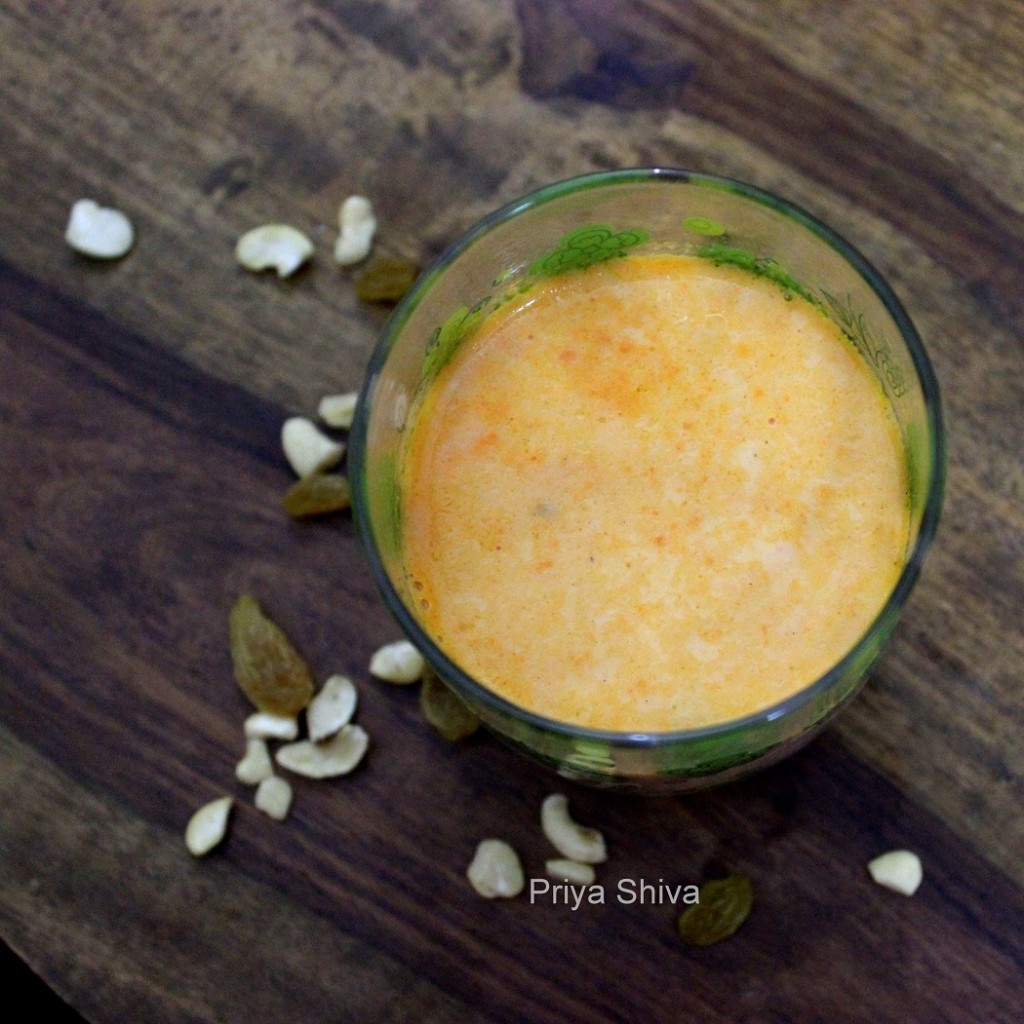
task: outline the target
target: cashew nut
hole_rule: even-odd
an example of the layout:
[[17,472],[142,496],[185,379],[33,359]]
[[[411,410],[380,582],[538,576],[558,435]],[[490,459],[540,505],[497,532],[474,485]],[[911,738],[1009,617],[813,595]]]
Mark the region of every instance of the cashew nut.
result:
[[607,858],[605,839],[600,832],[592,828],[581,826],[570,817],[568,809],[568,798],[562,794],[550,794],[543,802],[541,812],[541,821],[543,832],[548,839],[564,857],[581,863],[592,864],[604,862]]
[[258,785],[273,774],[273,767],[266,742],[261,738],[248,738],[246,745],[246,752],[244,756],[238,763],[235,770],[236,778],[245,785]]
[[347,724],[330,739],[320,743],[305,740],[286,745],[278,749],[275,756],[279,765],[288,770],[306,777],[320,779],[340,776],[350,773],[359,763],[368,749],[369,736],[359,725]]
[[101,207],[93,200],[83,199],[73,203],[65,233],[65,240],[70,247],[83,254],[98,259],[113,259],[125,255],[131,248],[134,242],[134,229],[128,217],[119,210]]
[[522,891],[525,882],[523,870],[518,856],[515,851],[507,842],[497,839],[485,839],[478,844],[474,857],[467,869],[467,877],[476,892],[486,898],[513,898]]
[[311,420],[305,417],[297,416],[286,420],[282,427],[281,440],[284,455],[295,473],[301,478],[334,467],[340,462],[345,450],[345,445],[324,435]]
[[909,850],[893,850],[873,859],[867,866],[869,872],[874,881],[880,885],[908,896],[915,894],[923,878],[923,868],[919,857]]
[[264,712],[256,712],[245,719],[244,730],[246,737],[251,738],[289,740],[295,740],[300,733],[297,718]]
[[381,680],[402,685],[417,682],[422,678],[426,667],[425,659],[409,640],[401,640],[381,646],[372,656],[369,668],[371,674]]
[[193,814],[186,827],[185,840],[189,852],[198,857],[206,854],[220,843],[226,834],[228,820],[234,799],[228,795],[214,800],[202,806]]
[[331,427],[345,429],[350,429],[358,399],[358,392],[352,392],[343,394],[327,395],[322,398],[318,407],[318,416],[326,424]]
[[255,795],[254,803],[257,808],[272,818],[279,821],[287,817],[293,798],[293,791],[291,786],[285,779],[271,774],[260,783]]
[[307,722],[309,737],[313,742],[319,742],[332,736],[349,723],[354,713],[357,701],[357,692],[352,681],[342,675],[332,675],[326,682],[307,708]]
[[594,883],[596,876],[596,872],[592,864],[584,863],[569,859],[551,859],[545,862],[545,870],[548,876],[557,880],[561,880],[578,885],[590,885]]
[[369,253],[377,223],[370,201],[365,197],[354,195],[347,198],[342,204],[339,211],[339,222],[340,234],[334,250],[334,260],[341,265],[346,266],[361,262]]
[[281,279],[290,276],[314,253],[314,246],[308,237],[296,228],[283,224],[267,224],[250,230],[240,237],[236,245],[235,254],[238,261],[244,268],[256,272],[274,268]]

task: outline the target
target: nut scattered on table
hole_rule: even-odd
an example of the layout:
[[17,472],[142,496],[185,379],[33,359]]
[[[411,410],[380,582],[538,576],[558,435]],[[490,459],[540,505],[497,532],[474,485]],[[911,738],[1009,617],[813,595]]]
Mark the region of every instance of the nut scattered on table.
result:
[[357,702],[357,691],[351,680],[341,675],[333,675],[328,678],[307,709],[307,727],[310,741],[318,743],[333,736],[351,721]]
[[580,825],[570,817],[568,806],[568,798],[563,794],[550,794],[543,802],[541,810],[541,823],[544,834],[563,857],[582,863],[591,864],[601,863],[607,860],[607,852],[604,837],[598,830]]
[[923,877],[923,868],[919,856],[908,850],[900,849],[887,852],[871,860],[867,866],[870,875],[877,884],[907,896],[913,895],[921,884]]
[[370,200],[362,196],[354,195],[348,197],[341,205],[339,212],[339,223],[340,233],[334,249],[334,259],[339,265],[348,266],[359,262],[366,258],[370,251],[377,226],[377,221]]
[[295,272],[314,253],[314,246],[308,237],[298,229],[286,224],[266,224],[252,229],[241,236],[236,245],[235,254],[238,261],[244,268],[257,272],[273,268],[281,278],[286,278]]
[[65,242],[78,252],[96,259],[115,259],[127,254],[134,242],[134,228],[127,215],[116,209],[101,207],[91,199],[82,199],[73,203],[65,233]]
[[321,399],[318,406],[317,414],[320,420],[330,427],[342,429],[350,429],[358,400],[358,392],[351,392],[342,394],[325,395]]
[[399,640],[382,646],[372,655],[369,668],[371,674],[381,680],[401,685],[415,683],[423,677],[426,667],[425,659],[409,640]]
[[562,880],[577,885],[590,885],[594,883],[596,876],[594,865],[565,858],[549,859],[545,863],[545,871],[548,876],[557,880]]
[[225,796],[214,800],[202,806],[193,814],[186,827],[185,840],[189,852],[198,857],[203,856],[217,846],[226,835],[228,821],[233,804],[233,797]]
[[476,892],[487,899],[516,897],[523,889],[525,882],[524,874],[519,857],[513,848],[503,840],[491,838],[483,840],[478,844],[474,857],[467,869],[467,877]]
[[245,756],[238,762],[235,771],[236,778],[245,785],[256,786],[273,774],[273,767],[266,741],[261,738],[252,737],[247,739]]
[[259,810],[276,820],[280,821],[286,818],[290,809],[293,797],[293,791],[291,785],[284,779],[274,774],[264,779],[259,785],[255,794],[254,803]]
[[329,437],[320,430],[312,420],[301,416],[287,418],[282,426],[281,441],[283,452],[289,464],[298,477],[303,478],[332,468],[340,463],[345,451],[344,444]]
[[288,741],[298,738],[299,732],[299,725],[297,717],[277,715],[265,712],[256,712],[246,718],[244,725],[245,735],[250,738],[272,739]]
[[280,766],[296,774],[315,779],[332,778],[348,774],[360,763],[369,746],[369,736],[359,725],[348,724],[343,727],[331,738],[321,743],[304,740],[283,746],[277,750],[275,757]]

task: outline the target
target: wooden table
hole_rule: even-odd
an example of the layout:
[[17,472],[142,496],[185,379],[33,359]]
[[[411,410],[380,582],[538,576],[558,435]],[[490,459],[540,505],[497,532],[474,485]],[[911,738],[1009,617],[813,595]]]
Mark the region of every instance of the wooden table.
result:
[[[1024,990],[1024,635],[1020,619],[1024,573],[1024,359],[1024,4],[1007,0],[917,2],[498,0],[224,0],[220,3],[6,1],[0,11],[0,325],[2,494],[0,498],[0,936],[90,1022],[450,1021],[1007,1022],[1019,1020]],[[285,416],[312,413],[321,394],[355,389],[387,311],[362,304],[330,256],[339,201],[355,191],[371,197],[381,219],[376,251],[427,262],[482,214],[533,187],[581,172],[658,163],[750,180],[806,207],[850,238],[892,282],[926,340],[943,387],[950,442],[948,495],[940,536],[900,628],[863,694],[827,733],[796,757],[749,780],[696,796],[642,800],[566,785],[483,736],[451,748],[423,726],[414,692],[372,683],[367,660],[396,630],[374,589],[348,517],[297,525],[281,515],[279,497],[291,479],[277,440]],[[338,671],[356,679],[372,755],[351,778],[299,783],[289,820],[270,821],[233,776],[247,704],[231,679],[226,612],[241,591],[257,593],[323,678]],[[541,798],[560,787],[578,816],[607,834],[604,907],[477,899],[463,874],[477,840],[496,833],[513,841],[534,876],[549,853],[536,821]],[[695,883],[723,864],[755,879],[756,909],[736,937],[700,951],[675,936],[676,906],[617,902],[619,879]],[[77,256],[61,240],[71,203],[87,196],[129,212],[138,241],[125,259],[104,265]],[[295,224],[316,241],[314,262],[288,282],[242,271],[232,253],[242,232],[268,220]],[[224,792],[238,797],[227,843],[202,861],[186,853],[182,831],[194,808]],[[926,880],[911,899],[873,885],[864,864],[894,846],[920,853]]]

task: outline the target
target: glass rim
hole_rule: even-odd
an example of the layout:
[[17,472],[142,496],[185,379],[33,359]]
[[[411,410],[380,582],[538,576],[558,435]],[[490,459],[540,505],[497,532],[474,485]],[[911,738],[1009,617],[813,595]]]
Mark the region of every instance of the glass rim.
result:
[[[911,594],[937,530],[944,495],[946,464],[945,432],[938,381],[921,338],[900,300],[873,264],[853,245],[805,209],[764,189],[736,179],[675,168],[657,166],[592,173],[563,179],[528,193],[501,206],[472,225],[429,266],[391,314],[373,350],[361,388],[349,439],[349,474],[355,524],[377,586],[387,608],[429,664],[438,664],[438,674],[492,710],[538,730],[564,739],[624,748],[644,749],[699,742],[744,733],[789,715],[829,690],[842,677],[877,635],[887,637]],[[896,582],[882,608],[848,652],[820,676],[781,701],[740,717],[693,728],[663,731],[599,729],[549,718],[508,700],[469,675],[436,644],[409,609],[384,566],[370,522],[365,458],[371,400],[382,368],[400,331],[440,274],[490,232],[519,215],[580,192],[612,185],[691,185],[734,193],[790,218],[821,239],[859,273],[892,318],[908,350],[922,395],[929,438],[928,485],[917,536]]]

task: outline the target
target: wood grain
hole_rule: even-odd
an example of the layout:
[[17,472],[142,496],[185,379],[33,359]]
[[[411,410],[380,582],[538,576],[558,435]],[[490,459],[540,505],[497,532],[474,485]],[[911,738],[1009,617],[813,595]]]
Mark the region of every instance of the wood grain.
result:
[[[1012,1022],[1024,995],[1024,699],[1024,520],[1024,303],[1024,6],[1010,0],[883,5],[873,0],[620,1],[308,0],[82,5],[68,1],[0,5],[0,445],[0,935],[89,1021],[449,1021]],[[387,312],[357,303],[350,273],[330,264],[337,204],[356,190],[372,196],[381,220],[378,250],[427,262],[480,215],[536,185],[584,171],[642,164],[681,166],[749,180],[803,205],[845,234],[890,280],[922,332],[942,383],[951,446],[947,502],[939,539],[892,644],[864,693],[827,734],[792,759],[750,780],[687,799],[634,800],[567,786],[577,816],[604,829],[614,856],[602,874],[609,902],[595,907],[477,901],[462,876],[478,838],[507,835],[535,876],[549,854],[536,824],[539,801],[560,782],[484,736],[452,750],[423,727],[413,693],[373,685],[365,670],[372,650],[395,635],[346,516],[311,525],[287,522],[278,505],[290,477],[277,448],[281,420],[357,383]],[[350,780],[297,786],[294,815],[282,825],[260,816],[233,777],[246,703],[231,681],[226,611],[242,590],[257,593],[323,677],[339,670],[357,679],[372,755]],[[619,879],[695,883],[722,867],[749,872],[758,891],[753,916],[729,943],[694,953],[674,937],[675,907],[618,903]],[[86,194],[128,210],[139,232],[134,252],[109,267],[77,258],[60,240],[70,203]],[[233,263],[234,239],[268,219],[307,229],[319,247],[312,265],[288,283],[246,274]],[[201,863],[187,856],[180,835],[192,809],[223,791],[239,796],[228,843]],[[891,846],[912,846],[925,860],[925,884],[910,901],[870,884],[863,864]]]

